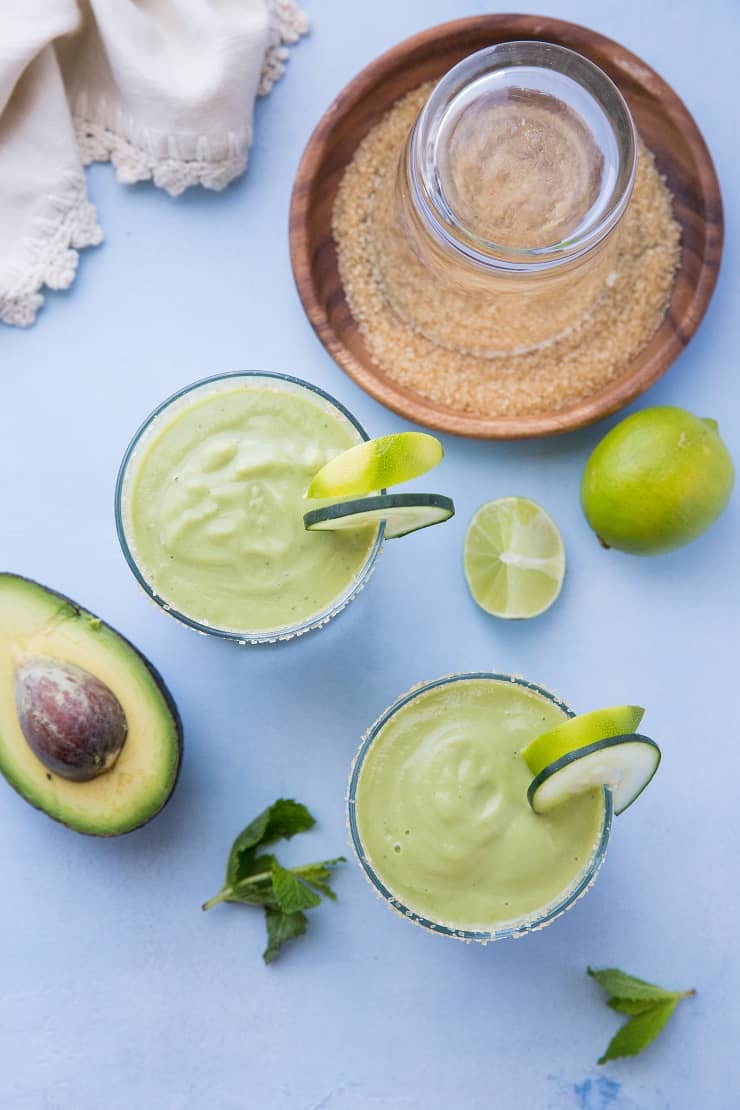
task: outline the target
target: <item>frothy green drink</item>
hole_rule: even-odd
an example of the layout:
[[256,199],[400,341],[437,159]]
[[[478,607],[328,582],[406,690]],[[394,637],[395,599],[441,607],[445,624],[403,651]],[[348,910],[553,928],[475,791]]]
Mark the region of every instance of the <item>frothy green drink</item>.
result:
[[541,689],[505,676],[470,675],[441,680],[411,692],[389,709],[367,735],[356,761],[350,784],[350,827],[359,858],[372,882],[396,907],[438,931],[467,934],[482,940],[534,928],[547,922],[584,890],[597,870],[606,847],[611,812],[603,789],[584,794],[545,817],[533,813],[526,798],[531,774],[520,754],[529,741],[570,715],[562,703]]
[[118,501],[119,533],[128,559],[141,584],[167,608],[203,630],[252,639],[287,636],[324,621],[345,604],[367,574],[379,548],[377,527],[341,532],[308,532],[303,526],[304,494],[312,476],[331,458],[366,438],[361,428],[337,403],[309,385],[279,375],[241,374],[201,382],[173,398],[154,414],[136,437],[122,466]]

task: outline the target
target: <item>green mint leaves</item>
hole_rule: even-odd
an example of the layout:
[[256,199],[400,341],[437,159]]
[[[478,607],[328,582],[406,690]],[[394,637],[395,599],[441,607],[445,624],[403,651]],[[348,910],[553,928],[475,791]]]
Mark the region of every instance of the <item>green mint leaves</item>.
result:
[[220,892],[202,906],[205,911],[223,901],[264,906],[268,941],[263,957],[267,964],[274,960],[285,943],[305,933],[308,923],[305,911],[319,906],[322,895],[335,901],[336,896],[330,885],[333,869],[344,860],[344,856],[288,869],[283,867],[274,855],[260,850],[282,839],[288,839],[313,827],[316,821],[305,806],[290,799],[279,799],[250,823],[235,840],[228,859],[225,882]]
[[264,963],[270,963],[276,958],[283,944],[306,933],[308,923],[305,913],[299,911],[294,913],[285,914],[282,910],[266,907],[265,909],[268,944],[263,954]]
[[603,1056],[598,1061],[598,1065],[621,1057],[637,1055],[655,1039],[667,1023],[680,1001],[695,994],[695,990],[679,991],[670,991],[627,974],[615,968],[596,970],[589,967],[588,972],[610,996],[606,1003],[614,1010],[629,1017],[611,1040]]

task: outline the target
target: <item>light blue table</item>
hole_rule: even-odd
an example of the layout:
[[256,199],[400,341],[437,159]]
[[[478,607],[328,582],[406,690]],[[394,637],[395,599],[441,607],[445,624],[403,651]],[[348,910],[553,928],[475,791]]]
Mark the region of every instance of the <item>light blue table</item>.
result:
[[[150,187],[121,188],[105,166],[89,175],[107,242],[84,255],[73,291],[50,296],[35,329],[1,332],[0,563],[67,592],[121,628],[162,669],[182,710],[187,753],[177,795],[158,820],[128,837],[109,842],[82,838],[43,818],[0,782],[0,996],[0,1109],[5,1110],[587,1110],[732,1110],[740,1105],[740,1017],[736,922],[740,907],[737,707],[738,499],[711,533],[687,550],[643,561],[600,549],[581,518],[577,492],[582,465],[605,427],[549,441],[497,445],[450,438],[433,486],[456,497],[457,517],[448,526],[388,546],[370,588],[328,630],[283,647],[241,650],[197,637],[157,612],[137,590],[117,547],[111,493],[119,458],[139,420],[170,391],[208,373],[230,368],[280,368],[318,382],[348,405],[374,435],[408,426],[358,390],[329,359],[306,322],[290,276],[286,223],[291,181],[308,134],[331,98],[358,69],[394,42],[434,22],[504,6],[449,0],[312,0],[313,34],[293,53],[287,77],[259,107],[249,174],[222,196],[196,192],[174,201]],[[411,684],[452,671],[490,667],[520,672],[557,690],[579,710],[629,700],[648,706],[645,728],[663,743],[664,763],[648,795],[617,825],[600,882],[570,914],[539,935],[486,948],[451,943],[401,923],[376,899],[353,863],[338,877],[339,903],[314,912],[309,935],[264,969],[262,914],[226,906],[204,916],[199,904],[219,886],[228,846],[245,821],[280,794],[295,795],[314,808],[321,825],[288,851],[294,860],[332,855],[345,848],[344,797],[348,765],[362,732],[382,709]],[[722,277],[706,320],[690,347],[648,398],[717,417],[737,457],[740,428],[737,382],[740,350],[737,119],[734,99],[740,30],[736,0],[538,0],[538,11],[589,24],[643,55],[685,98],[709,142],[723,185],[729,226]],[[560,602],[542,619],[509,626],[485,617],[467,595],[460,564],[465,524],[481,501],[509,493],[533,496],[555,516],[566,540],[570,570]],[[617,1024],[584,970],[613,963],[661,983],[700,990],[643,1058],[599,1069],[593,1065]]]

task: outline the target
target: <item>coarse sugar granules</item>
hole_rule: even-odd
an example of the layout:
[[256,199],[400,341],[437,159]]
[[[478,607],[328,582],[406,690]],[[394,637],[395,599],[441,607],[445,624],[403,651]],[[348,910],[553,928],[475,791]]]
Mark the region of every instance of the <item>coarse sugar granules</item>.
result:
[[459,307],[420,266],[394,276],[394,295],[402,290],[406,304],[419,303],[419,318],[433,315],[435,340],[395,311],[386,291],[389,253],[396,249],[388,222],[399,152],[434,83],[426,83],[400,99],[362,141],[340,184],[332,220],[340,274],[350,308],[373,359],[386,375],[403,386],[452,409],[491,418],[514,417],[557,411],[587,398],[617,378],[659,327],[667,306],[679,258],[680,228],[671,214],[671,196],[647,148],[640,142],[634,192],[621,223],[616,255],[602,294],[589,312],[564,335],[533,349],[482,356],[471,351],[476,343],[476,320],[470,320],[470,342],[465,341],[466,320]]

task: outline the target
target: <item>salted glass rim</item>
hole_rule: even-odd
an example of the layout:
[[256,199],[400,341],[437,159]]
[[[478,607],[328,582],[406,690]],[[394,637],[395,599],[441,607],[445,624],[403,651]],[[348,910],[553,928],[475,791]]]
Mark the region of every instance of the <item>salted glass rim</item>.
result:
[[303,621],[264,631],[237,631],[206,624],[182,612],[160,595],[147,579],[137,562],[126,532],[124,517],[124,495],[129,465],[137,449],[157,419],[182,397],[221,382],[236,379],[264,379],[286,383],[305,389],[319,397],[339,412],[354,428],[365,443],[370,437],[362,424],[340,401],[319,386],[290,374],[268,370],[239,370],[212,375],[198,380],[176,391],[160,403],[143,421],[128,444],[119,467],[114,494],[115,523],[118,539],[126,562],[138,584],[152,601],[173,618],[197,632],[246,645],[270,643],[291,639],[323,626],[341,611],[361,590],[371,575],[382,548],[385,528],[384,522],[380,522],[375,540],[361,569],[346,589],[321,611]]
[[462,672],[415,685],[387,708],[365,734],[352,763],[347,796],[347,820],[352,848],[367,878],[380,896],[398,913],[412,923],[434,933],[465,941],[489,942],[528,934],[549,924],[573,905],[588,889],[594,881],[604,860],[610,836],[613,814],[612,795],[608,788],[603,787],[604,803],[601,829],[593,854],[577,880],[563,895],[533,913],[490,929],[465,929],[434,921],[417,911],[410,908],[385,885],[376,872],[363,846],[357,822],[356,799],[358,784],[365,758],[379,732],[399,710],[429,690],[463,681],[486,680],[515,684],[542,697],[564,711],[569,719],[576,715],[567,703],[551,691],[520,676],[495,672]]

